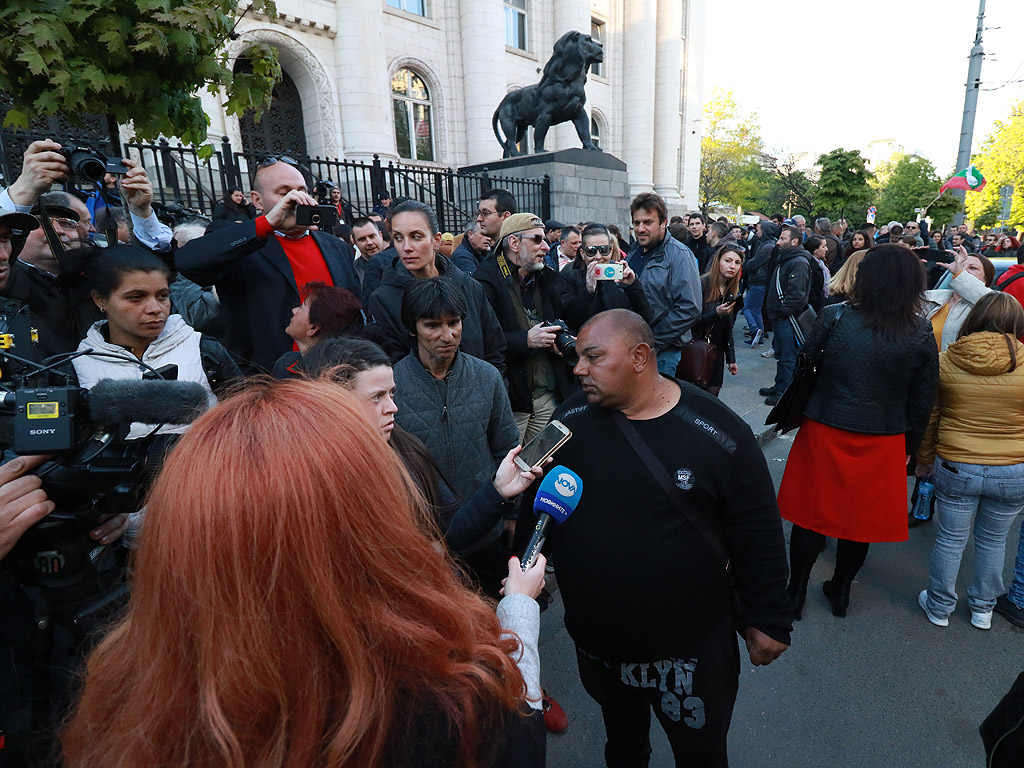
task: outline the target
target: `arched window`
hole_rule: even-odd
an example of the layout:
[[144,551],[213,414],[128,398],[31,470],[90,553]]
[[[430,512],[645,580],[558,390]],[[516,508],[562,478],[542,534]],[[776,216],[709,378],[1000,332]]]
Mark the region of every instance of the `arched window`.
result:
[[400,69],[394,73],[391,83],[396,139],[399,157],[408,159],[432,162],[435,158],[430,95],[425,83],[421,77],[409,69]]
[[601,147],[602,145],[600,122],[593,116],[591,116],[590,124],[591,138],[594,145]]

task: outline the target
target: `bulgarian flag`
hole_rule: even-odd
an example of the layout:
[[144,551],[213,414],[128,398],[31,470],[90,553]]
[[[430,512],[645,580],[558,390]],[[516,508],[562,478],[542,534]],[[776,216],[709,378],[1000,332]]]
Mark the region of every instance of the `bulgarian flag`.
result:
[[979,191],[983,189],[987,182],[980,172],[971,163],[966,169],[955,174],[948,180],[944,183],[940,189],[940,195],[948,189],[961,189],[969,191]]

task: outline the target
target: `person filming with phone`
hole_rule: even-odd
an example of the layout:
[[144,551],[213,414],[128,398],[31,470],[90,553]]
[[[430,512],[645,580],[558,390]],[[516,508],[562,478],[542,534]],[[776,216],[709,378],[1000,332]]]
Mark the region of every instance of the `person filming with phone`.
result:
[[314,282],[345,288],[359,296],[361,287],[354,268],[352,247],[329,232],[317,231],[310,218],[305,226],[296,222],[315,212],[316,200],[310,195],[303,175],[291,157],[269,156],[258,162],[252,185],[252,203],[264,213],[254,220],[233,224],[191,241],[176,252],[175,265],[184,277],[203,286],[216,286],[227,328],[226,346],[248,370],[270,370],[276,360],[296,346],[285,331],[293,308],[300,304],[299,287]]
[[[577,338],[579,361],[574,370],[584,390],[556,409],[555,416],[573,433],[554,459],[580,477],[583,490],[572,516],[549,530],[550,555],[555,559],[567,630],[576,644],[581,684],[601,707],[606,730],[605,762],[608,766],[647,765],[651,754],[649,735],[651,708],[667,735],[677,764],[721,768],[728,765],[726,739],[738,686],[739,662],[736,631],[743,636],[753,665],[768,665],[788,648],[793,616],[786,591],[787,566],[783,530],[766,461],[748,425],[718,400],[693,386],[658,373],[653,332],[638,314],[616,308],[588,320]],[[516,554],[524,552],[537,515],[524,506],[517,529]]]
[[620,259],[618,249],[607,227],[602,224],[590,224],[583,230],[581,247],[571,266],[560,272],[558,284],[559,314],[572,329],[578,329],[591,317],[607,309],[620,308],[631,309],[649,322],[652,318],[651,308],[642,287],[625,259]]
[[701,278],[702,293],[704,301],[702,313],[691,331],[694,339],[704,338],[715,347],[715,362],[713,371],[705,391],[717,397],[724,381],[724,371],[727,364],[730,375],[735,376],[739,370],[734,349],[733,328],[736,312],[743,307],[743,298],[739,296],[742,264],[746,249],[736,243],[728,243],[718,248],[713,257],[709,272]]

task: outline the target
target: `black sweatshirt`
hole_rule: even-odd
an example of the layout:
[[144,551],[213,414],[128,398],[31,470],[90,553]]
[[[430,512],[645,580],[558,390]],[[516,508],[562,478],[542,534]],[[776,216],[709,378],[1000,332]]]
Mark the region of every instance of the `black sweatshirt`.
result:
[[[581,476],[583,488],[581,501],[569,519],[548,531],[564,605],[567,631],[584,651],[608,660],[641,662],[669,658],[687,649],[733,609],[724,567],[709,545],[665,493],[612,420],[611,411],[587,404],[582,393],[565,402],[554,413],[574,434],[554,459]],[[773,484],[763,455],[749,427],[719,400],[683,382],[680,402],[672,411],[656,419],[632,422],[675,482],[720,533],[732,562],[732,570],[741,604],[740,627],[753,626],[777,640],[789,644],[792,614],[785,590],[788,572],[783,534]],[[528,538],[535,521],[531,509],[522,510],[516,532]]]

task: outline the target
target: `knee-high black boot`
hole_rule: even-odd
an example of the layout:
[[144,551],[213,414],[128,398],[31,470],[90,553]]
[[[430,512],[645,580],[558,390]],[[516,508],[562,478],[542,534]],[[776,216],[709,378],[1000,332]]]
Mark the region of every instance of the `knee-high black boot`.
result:
[[794,612],[794,620],[800,620],[805,602],[809,577],[825,539],[824,535],[793,525],[790,541],[790,577],[787,589]]
[[837,543],[836,567],[832,579],[823,583],[823,592],[830,601],[833,615],[837,617],[846,617],[849,604],[851,586],[856,575],[865,559],[870,544],[839,539]]

